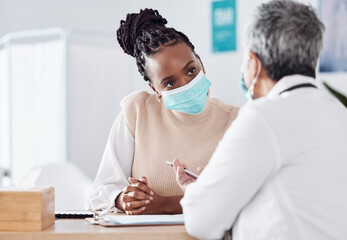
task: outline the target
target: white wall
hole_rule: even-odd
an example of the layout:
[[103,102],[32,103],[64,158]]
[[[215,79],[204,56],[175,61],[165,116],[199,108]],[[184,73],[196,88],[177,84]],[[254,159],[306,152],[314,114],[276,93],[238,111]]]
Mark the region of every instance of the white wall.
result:
[[130,82],[127,80],[134,70],[132,59],[127,57],[119,48],[114,48],[114,36],[104,35],[96,33],[94,37],[87,32],[83,34],[72,32],[69,37],[68,52],[68,79],[69,83],[68,88],[68,119],[69,125],[68,130],[69,134],[68,143],[69,147],[68,154],[70,159],[79,166],[93,178],[96,173],[111,125],[120,110],[119,103],[124,96],[132,91]]
[[[106,31],[115,33],[121,19],[124,19],[127,12],[137,12],[142,8],[148,7],[155,8],[168,20],[168,25],[173,27],[187,34],[195,46],[197,52],[201,57],[207,71],[207,76],[212,82],[212,94],[230,103],[240,106],[246,101],[239,88],[240,68],[242,61],[242,53],[241,49],[244,26],[254,7],[264,1],[260,0],[237,0],[237,43],[238,51],[234,52],[214,54],[211,51],[211,34],[210,12],[211,0],[177,0],[173,1],[153,0],[129,0],[125,1],[117,0],[32,0],[28,1],[14,0],[0,0],[0,36],[9,32],[23,30],[39,28],[60,27],[67,29],[80,29]],[[80,108],[86,108],[81,101],[76,100],[71,111],[75,113],[70,121],[70,150],[69,159],[79,165],[91,177],[95,176],[111,124],[119,110],[119,99],[128,92],[139,89],[149,89],[137,71],[134,60],[133,65],[130,69],[130,79],[123,79],[117,76],[125,68],[120,64],[114,67],[114,73],[110,74],[115,79],[109,79],[104,83],[109,83],[111,87],[101,88],[105,91],[103,101],[117,101],[112,109],[105,108],[102,101],[95,103],[99,108],[100,119],[93,119],[93,124],[86,123],[78,112]],[[321,77],[328,80],[331,84],[347,94],[347,74],[332,75],[328,74]],[[77,97],[74,93],[81,94],[80,84],[70,84],[71,98]],[[113,88],[122,85],[127,80],[127,88],[123,94],[117,91],[118,96],[114,97]],[[82,130],[93,125],[92,131],[99,131],[97,138],[92,138],[92,133],[85,137]],[[314,6],[318,7],[318,0],[306,0]],[[119,48],[114,36],[114,48]],[[86,92],[92,93],[94,89],[85,89]]]

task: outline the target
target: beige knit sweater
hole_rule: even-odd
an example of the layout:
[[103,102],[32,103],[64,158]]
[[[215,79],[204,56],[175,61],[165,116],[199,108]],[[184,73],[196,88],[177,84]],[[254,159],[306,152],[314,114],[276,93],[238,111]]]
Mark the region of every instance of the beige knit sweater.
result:
[[172,110],[167,110],[163,102],[158,102],[155,95],[144,91],[131,94],[122,100],[121,104],[129,129],[135,140],[135,145],[134,158],[132,168],[132,177],[139,178],[143,176],[147,177],[150,187],[158,194],[166,196],[179,195],[183,194],[175,181],[175,176],[172,168],[165,162],[177,158],[186,163],[187,167],[195,173],[198,166],[205,166],[208,162],[222,137],[232,122],[236,117],[239,109],[237,107],[224,103],[216,98],[208,97],[205,108],[200,114],[192,115]]

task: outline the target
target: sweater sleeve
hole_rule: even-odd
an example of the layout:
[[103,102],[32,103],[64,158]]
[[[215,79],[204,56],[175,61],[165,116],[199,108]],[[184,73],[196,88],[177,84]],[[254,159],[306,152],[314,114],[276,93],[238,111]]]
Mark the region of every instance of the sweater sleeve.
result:
[[131,174],[131,168],[133,160],[134,150],[134,139],[127,126],[123,112],[120,112],[114,123],[110,132],[109,136],[99,168],[95,179],[90,197],[90,207],[95,210],[104,209],[109,209],[115,206],[115,200],[124,187],[128,185],[128,178]]
[[264,119],[257,113],[248,109],[244,111],[241,110],[239,116],[227,131],[217,148],[210,161],[195,183],[190,184],[187,188],[184,197],[181,201],[185,219],[185,225],[188,233],[200,239],[217,239],[221,238],[226,230],[230,229],[242,208],[249,202],[269,176],[274,172],[278,165],[278,148],[275,140],[270,128]]

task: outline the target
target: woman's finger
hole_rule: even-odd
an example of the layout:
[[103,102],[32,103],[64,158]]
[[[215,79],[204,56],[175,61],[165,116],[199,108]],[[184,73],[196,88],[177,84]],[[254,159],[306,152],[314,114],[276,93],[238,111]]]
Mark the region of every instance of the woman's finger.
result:
[[127,194],[127,195],[135,199],[140,200],[153,200],[153,197],[148,194],[141,191],[132,191],[128,193]]
[[146,185],[148,185],[148,181],[146,177],[145,178],[144,176],[140,178],[139,181]]
[[139,182],[139,180],[135,178],[129,177],[128,176],[128,180],[131,184]]
[[130,202],[135,200],[137,200],[133,198],[126,194],[123,194],[121,197],[122,204],[123,203]]
[[146,185],[141,182],[139,182],[129,185],[123,189],[123,193],[126,194],[130,192],[139,191],[143,191],[143,192],[153,196],[154,194],[152,190]]
[[140,201],[135,201],[127,202],[123,205],[123,209],[126,211],[129,211],[136,210],[148,204],[149,204],[150,201],[148,200],[144,200]]
[[132,186],[148,194],[153,196],[154,194],[152,190],[145,184],[141,182],[137,182],[139,183],[132,184]]
[[122,202],[129,202],[139,200],[153,200],[153,197],[147,194],[142,192],[143,191],[132,191],[125,194],[121,197]]
[[129,176],[128,180],[131,184],[135,184],[140,182],[148,186],[148,182],[147,178],[143,176],[144,177],[142,177],[139,179],[134,178],[130,177]]
[[130,192],[136,191],[137,189],[135,186],[129,185],[127,186],[123,189],[123,193],[126,194],[128,194]]
[[142,207],[142,208],[135,210],[130,211],[126,211],[126,214],[129,215],[138,215],[142,213],[146,208],[147,207]]

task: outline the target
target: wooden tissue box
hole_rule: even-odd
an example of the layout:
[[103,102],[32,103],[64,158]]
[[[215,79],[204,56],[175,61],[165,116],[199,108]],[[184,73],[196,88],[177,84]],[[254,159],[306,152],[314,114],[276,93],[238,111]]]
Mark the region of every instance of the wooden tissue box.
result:
[[13,188],[1,189],[0,187],[0,231],[41,231],[54,224],[55,217],[54,198],[54,187],[47,187],[43,188],[37,187],[39,188],[32,188],[24,190],[12,189]]

